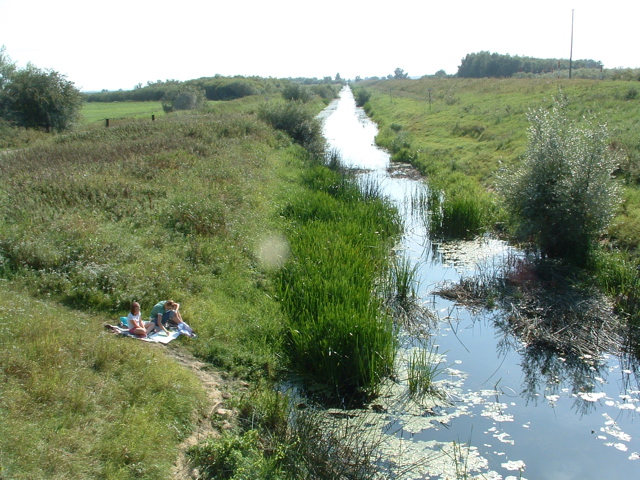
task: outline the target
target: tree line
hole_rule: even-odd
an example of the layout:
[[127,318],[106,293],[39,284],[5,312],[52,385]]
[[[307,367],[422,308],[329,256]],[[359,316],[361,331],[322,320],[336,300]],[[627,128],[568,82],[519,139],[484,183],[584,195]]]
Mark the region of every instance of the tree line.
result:
[[148,82],[146,86],[138,85],[132,90],[106,91],[85,94],[85,100],[89,102],[144,101],[160,101],[175,94],[177,90],[192,89],[202,91],[205,99],[214,101],[231,100],[253,95],[266,95],[280,92],[290,84],[298,84],[308,86],[313,93],[324,98],[332,98],[335,85],[343,85],[338,73],[335,80],[328,76],[321,80],[314,78],[303,78],[287,79],[235,76],[229,77],[219,75],[184,81],[172,80]]
[[[465,78],[510,77],[519,73],[536,74],[542,74],[560,70],[568,70],[570,61],[566,59],[542,59],[530,57],[512,56],[505,54],[491,53],[487,51],[467,54],[462,60],[456,76]],[[583,68],[600,70],[602,66],[601,62],[589,59],[573,60],[571,64],[572,68],[577,69]]]

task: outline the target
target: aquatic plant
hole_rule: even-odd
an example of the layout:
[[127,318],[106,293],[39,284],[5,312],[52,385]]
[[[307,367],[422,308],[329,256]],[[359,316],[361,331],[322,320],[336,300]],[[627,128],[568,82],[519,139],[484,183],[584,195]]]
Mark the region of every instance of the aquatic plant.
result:
[[485,232],[489,227],[488,222],[494,209],[493,204],[487,196],[477,191],[457,191],[453,190],[446,193],[439,191],[435,188],[431,188],[428,198],[430,214],[428,224],[429,232],[436,238],[472,238]]
[[291,259],[278,275],[278,291],[289,325],[285,346],[291,366],[314,384],[325,387],[327,396],[335,401],[356,403],[375,395],[379,381],[391,372],[395,355],[395,337],[393,320],[383,307],[383,300],[375,295],[379,271],[385,269],[392,240],[399,231],[394,210],[385,198],[364,199],[356,182],[323,166],[317,166],[308,171],[308,183],[314,189],[286,206],[282,214],[291,224],[288,235],[291,246]]
[[426,397],[437,398],[444,398],[444,393],[435,385],[434,380],[444,369],[437,347],[432,345],[428,350],[425,346],[421,346],[413,351],[408,362],[408,389],[411,396],[418,399],[422,399]]

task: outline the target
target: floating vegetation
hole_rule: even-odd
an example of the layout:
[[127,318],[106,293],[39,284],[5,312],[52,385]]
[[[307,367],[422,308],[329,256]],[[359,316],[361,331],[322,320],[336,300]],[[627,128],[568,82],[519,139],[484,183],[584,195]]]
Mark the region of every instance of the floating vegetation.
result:
[[449,284],[442,287],[437,294],[466,306],[500,307],[502,311],[496,318],[495,323],[498,328],[517,337],[525,346],[550,349],[565,356],[572,355],[578,358],[597,357],[603,352],[617,352],[622,344],[621,323],[615,314],[610,300],[594,288],[581,286],[551,269],[541,269],[539,265],[525,257],[508,255],[501,267],[485,270],[471,277],[464,277],[456,284]]

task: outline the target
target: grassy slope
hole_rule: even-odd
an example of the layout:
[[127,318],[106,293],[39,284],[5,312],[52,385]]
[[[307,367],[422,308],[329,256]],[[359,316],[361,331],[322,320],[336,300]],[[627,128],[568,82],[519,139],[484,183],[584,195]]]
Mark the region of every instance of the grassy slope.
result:
[[83,105],[81,122],[84,124],[99,123],[104,124],[106,118],[110,118],[110,125],[123,119],[138,118],[144,118],[151,119],[152,114],[159,118],[165,115],[162,106],[161,102],[117,102],[113,103],[91,102],[87,102]]
[[[526,79],[425,79],[416,80],[393,80],[366,82],[355,86],[363,85],[374,93],[369,103],[369,112],[380,126],[379,143],[396,153],[396,158],[412,154],[414,164],[428,174],[435,185],[448,189],[467,182],[469,177],[485,188],[491,189],[496,171],[502,166],[517,163],[525,151],[528,125],[526,114],[529,109],[551,104],[551,98],[561,92],[568,97],[570,113],[577,118],[594,115],[599,123],[607,123],[613,145],[624,152],[627,160],[623,166],[625,185],[625,204],[611,231],[622,245],[635,251],[640,243],[640,196],[637,189],[640,154],[640,118],[637,114],[640,100],[636,98],[628,99],[628,92],[635,87],[635,83],[616,81]],[[429,101],[429,89],[431,89],[431,105]]]
[[[168,347],[188,346],[231,373],[250,378],[267,375],[277,367],[281,320],[259,257],[259,241],[277,229],[278,212],[285,200],[300,190],[301,152],[281,134],[272,131],[250,114],[235,113],[229,103],[224,114],[213,116],[173,116],[151,121],[137,121],[55,137],[45,144],[5,157],[2,166],[0,248],[5,281],[0,287],[7,304],[0,321],[3,361],[0,370],[0,473],[9,478],[168,478],[177,443],[190,431],[192,414],[202,407],[202,388],[188,372],[165,358],[155,346],[116,337],[104,332],[101,324],[126,314],[126,306],[133,298],[140,300],[145,315],[156,300],[171,297],[183,304],[183,316],[200,334],[197,342],[182,337]],[[242,100],[236,110],[251,111],[251,100]]]

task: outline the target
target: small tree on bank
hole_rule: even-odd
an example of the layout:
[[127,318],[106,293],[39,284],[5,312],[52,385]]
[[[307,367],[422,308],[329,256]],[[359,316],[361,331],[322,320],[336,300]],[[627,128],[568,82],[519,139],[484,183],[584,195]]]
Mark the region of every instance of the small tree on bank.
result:
[[3,79],[0,95],[0,112],[3,118],[19,126],[30,128],[40,128],[49,131],[61,131],[67,129],[73,125],[79,117],[82,104],[82,99],[80,91],[62,75],[55,71],[39,69],[30,63],[25,69],[11,71],[8,77]]
[[528,145],[525,160],[521,167],[503,176],[500,187],[507,206],[515,221],[519,237],[538,246],[543,256],[565,259],[579,265],[584,263],[599,234],[609,225],[619,200],[617,187],[611,175],[617,165],[617,158],[608,146],[608,133],[605,125],[582,124],[569,120],[566,115],[566,101],[561,95],[550,110],[540,109],[531,111],[528,117],[530,124]]
[[162,100],[162,107],[165,112],[168,113],[179,110],[194,110],[202,107],[206,101],[205,90],[191,86],[181,86],[176,88],[165,95]]

